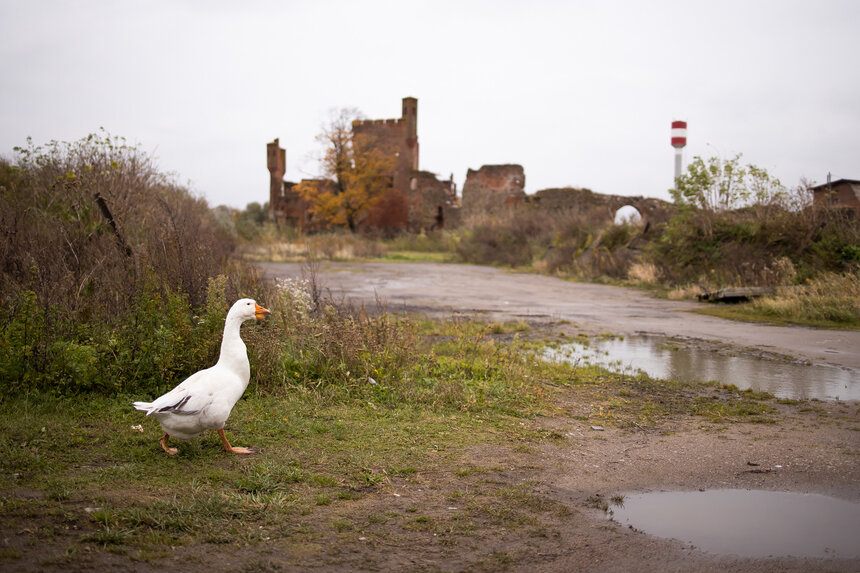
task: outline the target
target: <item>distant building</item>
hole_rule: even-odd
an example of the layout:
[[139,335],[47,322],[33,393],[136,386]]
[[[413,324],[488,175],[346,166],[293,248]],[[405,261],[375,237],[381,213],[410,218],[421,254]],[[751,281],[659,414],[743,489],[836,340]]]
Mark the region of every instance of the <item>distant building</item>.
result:
[[[419,170],[419,151],[417,131],[417,98],[407,97],[402,99],[402,115],[399,119],[359,120],[353,122],[352,128],[354,135],[367,135],[369,140],[379,141],[395,155],[395,166],[391,174],[392,188],[368,213],[360,226],[391,230],[417,230],[443,227],[457,209],[456,188],[452,177],[448,180],[439,180],[434,173]],[[286,169],[285,150],[280,148],[278,138],[267,145],[268,167],[271,176],[270,191],[270,213],[275,220],[292,222],[304,228],[308,226],[307,206],[292,189],[293,184],[282,180]]]
[[482,165],[479,170],[468,169],[462,193],[463,197],[462,203],[464,211],[471,215],[490,212],[521,204],[526,201],[524,168],[518,164],[502,164],[498,165]]
[[859,217],[860,215],[860,180],[840,179],[835,181],[820,185],[812,188],[814,205],[819,206],[835,206],[852,208]]
[[[595,193],[587,189],[565,188],[544,189],[530,195],[525,192],[525,169],[520,164],[502,164],[484,165],[477,170],[468,169],[460,202],[452,175],[446,180],[439,179],[434,173],[420,170],[417,122],[417,98],[407,97],[402,100],[401,118],[392,119],[356,120],[352,125],[353,134],[365,141],[374,141],[393,156],[394,167],[388,175],[391,182],[389,190],[358,224],[359,228],[373,228],[388,232],[404,230],[414,231],[457,227],[464,217],[532,209],[568,213],[571,217],[581,214],[613,221],[618,209],[628,205],[637,209],[646,225],[668,220],[673,205],[661,200],[636,196],[618,196]],[[267,144],[268,167],[270,174],[270,215],[274,220],[293,224],[304,230],[316,229],[306,203],[294,189],[296,183],[286,182],[283,178],[286,171],[286,153],[277,139]],[[821,198],[860,208],[857,181],[839,180]],[[334,185],[330,180],[315,179],[302,181],[324,188]],[[843,182],[853,185],[850,199],[840,186]],[[816,202],[821,200],[816,192]]]

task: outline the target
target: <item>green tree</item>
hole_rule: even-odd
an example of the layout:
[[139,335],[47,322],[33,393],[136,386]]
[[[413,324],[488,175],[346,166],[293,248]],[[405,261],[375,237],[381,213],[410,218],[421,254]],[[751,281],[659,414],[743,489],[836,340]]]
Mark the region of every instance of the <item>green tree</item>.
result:
[[752,205],[773,204],[781,201],[786,192],[779,180],[770,176],[766,170],[750,164],[741,166],[740,160],[743,155],[739,154],[727,160],[715,157],[705,160],[698,156],[694,157],[686,172],[676,180],[676,188],[671,191],[674,200],[677,204],[688,205],[711,211],[724,211]]
[[714,218],[716,214],[746,207],[752,207],[760,217],[766,217],[771,210],[784,204],[788,195],[784,186],[764,169],[751,164],[744,165],[740,162],[742,155],[738,154],[730,159],[711,157],[706,160],[696,155],[689,165],[686,173],[677,178],[675,189],[671,190],[672,198],[677,205],[691,208],[698,212],[698,219],[706,236],[712,236]]
[[261,204],[258,202],[252,202],[247,204],[244,210],[238,211],[234,211],[232,216],[236,231],[239,237],[248,241],[252,241],[258,238],[262,232],[266,223],[268,222],[269,206],[268,202]]

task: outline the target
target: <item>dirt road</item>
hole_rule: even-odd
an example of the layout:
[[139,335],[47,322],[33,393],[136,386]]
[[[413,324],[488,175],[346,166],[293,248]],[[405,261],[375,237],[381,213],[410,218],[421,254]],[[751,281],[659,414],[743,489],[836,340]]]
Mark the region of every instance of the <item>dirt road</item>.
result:
[[[568,321],[584,333],[608,333],[621,335],[648,334],[718,341],[743,348],[752,348],[839,366],[860,369],[860,332],[824,330],[799,327],[784,327],[735,322],[687,312],[701,303],[656,299],[636,289],[567,281],[557,278],[470,265],[427,263],[322,263],[318,271],[319,280],[336,297],[355,302],[373,305],[378,298],[394,311],[400,308],[434,314],[460,312],[485,314],[495,320]],[[291,263],[260,263],[268,277],[302,277],[302,265]]]

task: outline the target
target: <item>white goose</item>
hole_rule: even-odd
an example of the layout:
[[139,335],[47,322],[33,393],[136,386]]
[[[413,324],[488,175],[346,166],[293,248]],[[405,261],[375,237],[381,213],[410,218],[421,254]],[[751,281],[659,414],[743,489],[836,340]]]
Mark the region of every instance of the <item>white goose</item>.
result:
[[159,441],[163,449],[169,454],[176,454],[178,450],[167,446],[169,436],[184,440],[190,439],[206,431],[215,430],[220,435],[224,451],[240,454],[254,453],[251,449],[231,446],[224,433],[224,425],[233,407],[243,394],[250,380],[250,366],[245,345],[240,336],[240,328],[242,323],[253,318],[260,320],[270,312],[251,299],[239,299],[230,309],[226,318],[219,359],[216,365],[193,374],[172,390],[151,402],[133,402],[134,408],[156,417],[165,433]]

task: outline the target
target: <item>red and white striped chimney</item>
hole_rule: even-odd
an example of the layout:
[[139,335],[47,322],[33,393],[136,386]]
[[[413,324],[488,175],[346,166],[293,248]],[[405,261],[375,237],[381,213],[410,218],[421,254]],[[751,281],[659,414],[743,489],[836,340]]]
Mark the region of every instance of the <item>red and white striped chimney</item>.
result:
[[675,149],[675,169],[674,176],[676,181],[681,176],[682,164],[682,149],[686,146],[687,132],[687,121],[673,121],[671,125],[671,144]]
[[671,125],[672,126],[671,133],[671,145],[676,148],[682,148],[686,145],[687,127],[687,122],[683,121],[673,121]]

